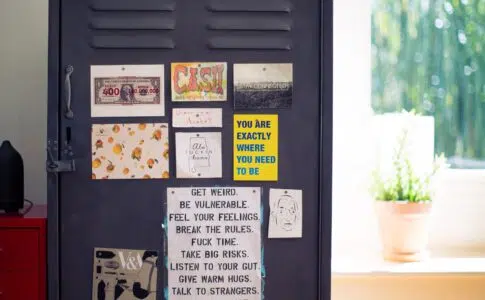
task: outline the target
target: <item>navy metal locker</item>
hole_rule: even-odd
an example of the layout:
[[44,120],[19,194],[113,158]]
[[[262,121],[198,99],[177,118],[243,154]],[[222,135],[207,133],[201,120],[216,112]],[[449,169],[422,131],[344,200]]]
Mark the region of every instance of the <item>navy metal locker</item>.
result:
[[[168,187],[211,186],[262,186],[262,202],[268,215],[268,188],[282,186],[302,189],[304,193],[303,239],[263,239],[266,272],[264,298],[271,300],[330,300],[332,133],[332,0],[50,0],[49,53],[48,148],[47,164],[48,176],[48,288],[50,300],[91,300],[93,247],[103,247],[163,250],[163,233],[160,225],[163,218],[162,204]],[[205,107],[223,107],[222,149],[223,157],[223,179],[178,180],[174,177],[175,155],[172,146],[170,150],[171,179],[167,180],[91,180],[91,124],[117,122],[171,122],[171,109],[178,106],[170,101],[170,62],[216,61],[228,63],[228,102],[205,104]],[[265,111],[279,114],[279,182],[234,182],[232,178],[232,117],[234,113],[232,97],[232,64],[237,63],[277,63],[293,63],[293,104],[291,108]],[[90,65],[165,64],[166,117],[90,118]],[[165,282],[161,270],[158,279],[160,288]],[[170,141],[174,141],[174,130],[170,129]],[[163,299],[161,288],[157,299]],[[261,233],[266,234],[266,222]]]

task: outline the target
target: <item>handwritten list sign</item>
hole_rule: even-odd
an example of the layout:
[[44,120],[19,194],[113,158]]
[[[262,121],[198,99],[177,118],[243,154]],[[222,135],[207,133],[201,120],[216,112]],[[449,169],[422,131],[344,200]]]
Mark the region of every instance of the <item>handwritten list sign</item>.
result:
[[222,108],[174,108],[173,111],[172,126],[178,128],[191,128],[214,127],[222,127]]
[[170,300],[198,299],[261,300],[261,227],[260,188],[236,187],[225,187],[223,188],[167,188],[167,240],[168,296]]
[[278,115],[262,115],[236,114],[234,117],[234,172],[233,176],[235,181],[278,181]]

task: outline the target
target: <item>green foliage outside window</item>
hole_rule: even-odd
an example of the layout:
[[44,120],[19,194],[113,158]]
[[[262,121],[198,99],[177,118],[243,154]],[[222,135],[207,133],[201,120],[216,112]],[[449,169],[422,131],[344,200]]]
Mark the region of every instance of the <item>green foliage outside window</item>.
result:
[[414,109],[417,113],[435,116],[435,153],[444,153],[452,167],[469,168],[485,168],[485,0],[374,0],[372,11],[372,106],[376,113],[394,112]]

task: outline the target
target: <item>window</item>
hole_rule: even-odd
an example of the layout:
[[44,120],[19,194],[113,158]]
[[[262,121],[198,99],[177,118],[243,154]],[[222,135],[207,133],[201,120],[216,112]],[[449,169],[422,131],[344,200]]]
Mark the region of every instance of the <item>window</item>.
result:
[[391,112],[414,109],[418,113],[434,116],[435,124],[435,152],[445,154],[452,168],[485,168],[485,47],[483,43],[485,36],[485,0],[373,0],[371,26],[372,54],[372,108],[377,113]]
[[445,153],[451,165],[437,189],[437,194],[433,201],[434,216],[430,239],[430,247],[433,255],[442,255],[450,258],[474,256],[485,257],[485,223],[483,219],[485,192],[485,72],[485,0],[428,0],[336,0],[334,4],[334,85],[332,249],[333,261],[343,262],[343,269],[352,269],[359,262],[373,262],[372,258],[379,257],[380,244],[373,200],[368,193],[370,173],[375,166],[375,151],[372,139],[375,116],[383,113],[414,109],[418,112],[434,118],[434,134],[433,145],[424,147],[430,152]]

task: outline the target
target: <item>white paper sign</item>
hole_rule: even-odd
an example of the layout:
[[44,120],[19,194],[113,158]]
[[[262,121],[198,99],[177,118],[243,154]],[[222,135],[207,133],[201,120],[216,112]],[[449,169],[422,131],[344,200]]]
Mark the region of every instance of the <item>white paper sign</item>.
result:
[[261,300],[261,231],[260,188],[236,187],[221,187],[219,188],[167,188],[167,244],[168,292],[170,300],[196,299],[201,300]]
[[93,65],[91,68],[91,117],[98,117],[165,116],[164,89],[164,65]]
[[176,142],[176,164],[177,178],[222,178],[222,172],[221,138],[221,132],[177,132],[175,136]]
[[222,109],[218,108],[174,108],[172,116],[173,123],[173,127],[179,128],[202,127],[222,127]]
[[270,189],[269,195],[270,213],[270,219],[268,233],[268,238],[302,238],[302,190],[276,189]]

